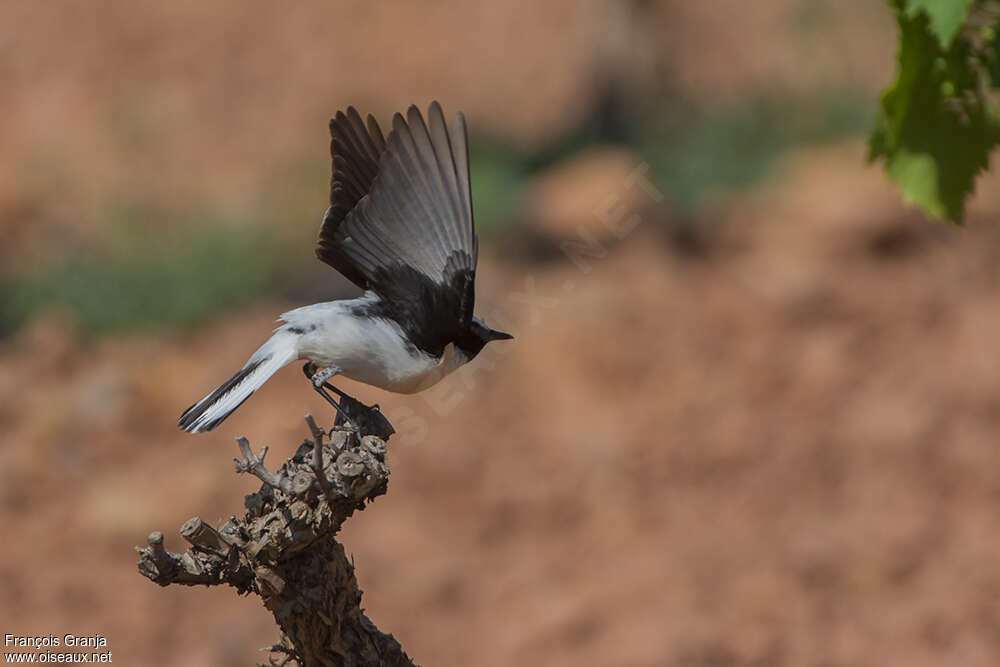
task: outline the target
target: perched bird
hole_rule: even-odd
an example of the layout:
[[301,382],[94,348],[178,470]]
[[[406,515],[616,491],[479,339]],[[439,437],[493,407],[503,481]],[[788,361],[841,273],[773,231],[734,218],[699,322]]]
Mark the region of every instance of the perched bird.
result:
[[428,123],[415,106],[394,115],[390,134],[386,138],[372,114],[364,121],[353,107],[337,113],[330,123],[333,170],[330,205],[323,218],[316,255],[365,291],[361,297],[309,305],[284,313],[275,332],[234,376],[185,411],[178,421],[180,428],[193,433],[214,429],[284,365],[303,359],[315,389],[337,408],[337,403],[323,390],[329,378],[340,375],[393,392],[414,393],[428,388],[477,355],[489,341],[513,338],[510,334],[491,329],[473,313],[478,244],[473,223],[466,124],[463,114],[458,113],[449,130],[439,103],[433,102],[428,109]]

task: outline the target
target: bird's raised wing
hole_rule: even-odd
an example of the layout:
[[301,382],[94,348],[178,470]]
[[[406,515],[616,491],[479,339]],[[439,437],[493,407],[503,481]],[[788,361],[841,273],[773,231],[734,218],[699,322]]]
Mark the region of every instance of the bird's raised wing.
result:
[[436,353],[471,325],[474,302],[474,282],[478,246],[473,223],[465,118],[459,113],[449,132],[439,103],[431,103],[427,124],[416,106],[410,107],[405,118],[397,113],[387,140],[371,115],[366,126],[353,108],[331,120],[333,170],[331,204],[323,223],[316,255],[362,288],[378,293],[385,307],[421,349]]

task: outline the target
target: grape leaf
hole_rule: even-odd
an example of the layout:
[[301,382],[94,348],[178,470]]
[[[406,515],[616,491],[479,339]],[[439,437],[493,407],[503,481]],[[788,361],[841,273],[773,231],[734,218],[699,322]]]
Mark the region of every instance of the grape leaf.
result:
[[932,28],[929,16],[924,10],[910,14],[906,0],[894,0],[900,34],[897,80],[882,95],[880,112],[869,142],[869,161],[884,159],[889,179],[899,184],[906,202],[921,207],[931,215],[962,224],[965,198],[973,191],[975,176],[988,167],[990,150],[1000,141],[1000,121],[987,93],[990,71],[985,58],[967,38],[960,34],[945,48]]
[[944,48],[949,48],[956,35],[963,24],[974,0],[906,0],[904,10],[908,18],[914,18],[918,13],[923,12],[928,16],[930,27]]

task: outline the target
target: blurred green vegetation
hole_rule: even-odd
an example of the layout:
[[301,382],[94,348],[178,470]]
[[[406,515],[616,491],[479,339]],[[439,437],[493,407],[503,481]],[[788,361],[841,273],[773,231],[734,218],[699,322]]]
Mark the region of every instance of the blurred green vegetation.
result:
[[470,166],[473,206],[477,233],[482,240],[487,240],[499,229],[517,220],[520,193],[530,179],[532,171],[527,156],[500,141],[475,141],[470,147]]
[[767,95],[727,107],[703,108],[678,100],[662,100],[652,106],[634,111],[615,109],[606,117],[598,114],[583,127],[556,142],[532,153],[519,152],[501,141],[481,137],[471,148],[470,162],[473,175],[473,195],[478,231],[487,238],[498,228],[518,222],[518,206],[521,193],[536,174],[594,144],[613,143],[624,145],[650,164],[652,180],[667,197],[671,207],[695,213],[707,195],[715,191],[736,190],[753,187],[768,178],[777,159],[789,149],[865,134],[875,116],[870,99],[850,91],[833,91],[797,102]]
[[145,217],[142,207],[130,207],[114,221],[108,245],[96,253],[54,260],[28,272],[0,278],[0,333],[12,333],[38,311],[54,308],[72,313],[82,334],[89,335],[163,326],[180,328],[198,323],[227,308],[236,307],[274,292],[288,279],[289,246],[263,225],[235,225],[210,214],[191,215],[201,223],[187,226],[169,238],[153,238],[140,232],[131,216]]
[[650,120],[644,133],[640,134],[635,149],[651,165],[651,177],[675,207],[687,210],[697,209],[708,193],[752,187],[768,178],[776,161],[783,153],[798,147],[832,141],[847,136],[864,135],[874,116],[870,100],[849,91],[832,91],[821,96],[795,102],[770,97],[747,100],[731,108],[701,109],[686,106],[681,102],[671,107],[663,114]]
[[[12,332],[42,309],[55,308],[74,313],[81,332],[90,336],[137,329],[194,326],[212,316],[262,297],[280,295],[315,268],[311,250],[325,201],[328,161],[313,156],[279,166],[270,182],[261,187],[259,201],[246,203],[252,214],[213,211],[211,205],[166,211],[134,203],[109,206],[106,238],[98,251],[53,259],[24,273],[0,276],[0,335]],[[533,152],[520,151],[493,137],[473,136],[470,159],[477,229],[486,244],[499,231],[514,233],[520,220],[520,196],[535,175],[596,143],[622,143],[651,165],[651,176],[673,207],[696,212],[708,192],[751,187],[768,176],[775,159],[790,148],[863,133],[871,123],[870,102],[850,93],[832,94],[800,102],[765,97],[728,108],[702,109],[680,101],[661,102],[652,110],[596,116],[590,123]]]

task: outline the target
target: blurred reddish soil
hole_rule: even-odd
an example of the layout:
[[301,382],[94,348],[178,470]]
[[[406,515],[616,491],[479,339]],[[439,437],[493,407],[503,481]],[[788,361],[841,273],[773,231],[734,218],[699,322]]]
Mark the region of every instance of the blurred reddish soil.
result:
[[[904,209],[878,169],[863,167],[864,147],[854,142],[790,155],[769,186],[748,194],[718,193],[686,235],[668,231],[669,201],[660,212],[615,189],[636,158],[602,146],[540,176],[526,191],[522,213],[550,240],[573,238],[580,226],[597,229],[610,196],[642,213],[639,226],[621,242],[600,234],[610,253],[581,267],[549,248],[515,255],[484,248],[479,277],[479,313],[518,338],[498,345],[427,395],[398,397],[344,382],[344,390],[381,404],[400,432],[390,443],[390,492],[348,523],[341,537],[355,559],[369,614],[423,665],[721,666],[1000,665],[1000,481],[999,231],[1000,181],[983,181],[966,231],[927,222]],[[638,89],[655,84],[702,104],[735,104],[764,95],[799,97],[842,88],[876,94],[892,70],[891,17],[883,5],[785,0],[637,3],[634,15],[615,2],[337,3],[110,2],[104,3],[0,3],[0,115],[0,262],[20,268],[105,242],[109,204],[137,202],[169,211],[183,202],[238,213],[279,197],[304,160],[325,161],[327,117],[348,103],[383,114],[434,98],[468,113],[475,131],[535,149],[582,122],[609,67]],[[271,462],[290,456],[306,432],[302,414],[333,418],[295,367],[282,371],[216,432],[195,438],[175,429],[177,414],[240,366],[291,303],[272,302],[235,312],[182,336],[123,335],[83,344],[66,315],[51,311],[0,345],[0,634],[104,634],[119,665],[251,665],[278,635],[266,610],[225,590],[158,588],[136,574],[134,547],[156,528],[181,549],[176,527],[194,514],[212,522],[241,511],[241,498],[258,485],[231,472],[237,434],[271,446]],[[319,219],[328,173],[313,172],[295,186],[314,193]]]
[[[859,168],[863,148],[853,144],[800,154],[787,161],[779,184],[719,206],[697,253],[679,252],[650,220],[584,274],[567,260],[527,266],[486,258],[480,271],[482,312],[518,334],[427,396],[401,397],[343,383],[361,398],[380,402],[401,432],[392,441],[390,493],[348,523],[342,539],[354,555],[369,612],[424,665],[991,665],[1000,660],[1000,575],[996,569],[1000,408],[998,233],[982,212],[994,209],[984,191],[967,232],[923,221],[903,211],[878,170]],[[173,427],[178,411],[230,373],[269,331],[273,314],[289,304],[272,303],[223,319],[195,334],[170,340],[110,339],[82,349],[54,317],[37,323],[0,348],[0,413],[5,441],[0,451],[0,518],[9,536],[0,559],[0,628],[28,632],[101,632],[124,664],[247,665],[275,635],[268,614],[254,602],[220,590],[158,589],[134,572],[132,548],[153,528],[166,531],[169,546],[180,548],[175,526],[195,513],[213,522],[240,510],[240,497],[256,485],[230,471],[236,434],[271,446],[275,461],[291,454],[305,432],[301,414],[329,415],[294,367],[284,370],[216,432],[186,436]]]

